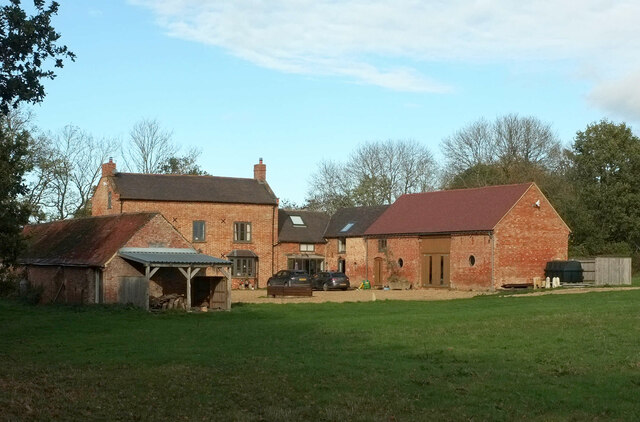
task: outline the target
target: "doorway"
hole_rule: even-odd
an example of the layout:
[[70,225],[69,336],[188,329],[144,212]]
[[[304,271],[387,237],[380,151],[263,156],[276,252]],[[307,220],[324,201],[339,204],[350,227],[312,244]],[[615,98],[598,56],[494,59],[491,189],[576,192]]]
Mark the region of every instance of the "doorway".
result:
[[382,284],[382,258],[378,257],[377,256],[374,260],[373,282],[374,286],[381,286]]
[[450,284],[449,271],[450,269],[449,254],[422,254],[422,286],[427,287],[448,287]]

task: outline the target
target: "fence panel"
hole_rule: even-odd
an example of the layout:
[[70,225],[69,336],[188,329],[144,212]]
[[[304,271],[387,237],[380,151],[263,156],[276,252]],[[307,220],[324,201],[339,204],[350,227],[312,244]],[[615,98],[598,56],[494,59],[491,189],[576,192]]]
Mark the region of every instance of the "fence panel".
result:
[[148,310],[149,308],[149,284],[145,277],[121,277],[118,295],[118,302],[122,304],[133,304],[134,306],[138,306]]
[[595,262],[596,272],[595,270],[596,277],[595,281],[596,285],[631,285],[631,257],[596,257]]

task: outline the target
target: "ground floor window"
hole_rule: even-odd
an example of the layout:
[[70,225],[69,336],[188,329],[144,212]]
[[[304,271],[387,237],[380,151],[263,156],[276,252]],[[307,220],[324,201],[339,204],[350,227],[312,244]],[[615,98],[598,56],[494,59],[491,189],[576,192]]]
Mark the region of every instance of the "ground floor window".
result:
[[232,263],[232,277],[255,277],[256,273],[257,261],[255,258],[237,258],[233,257],[229,258]]
[[324,259],[302,258],[288,258],[288,269],[296,269],[303,270],[309,274],[312,275],[324,270]]

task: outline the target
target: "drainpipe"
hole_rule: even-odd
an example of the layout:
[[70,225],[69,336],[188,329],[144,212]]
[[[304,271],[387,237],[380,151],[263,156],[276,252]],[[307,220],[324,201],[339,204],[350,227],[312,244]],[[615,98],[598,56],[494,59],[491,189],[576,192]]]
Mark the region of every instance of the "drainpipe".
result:
[[368,261],[368,239],[365,237],[363,237],[363,239],[365,243],[365,280],[367,280],[369,279],[368,274],[368,268],[369,270]]
[[489,232],[489,237],[491,245],[491,291],[494,292],[495,290],[495,240],[493,232]]

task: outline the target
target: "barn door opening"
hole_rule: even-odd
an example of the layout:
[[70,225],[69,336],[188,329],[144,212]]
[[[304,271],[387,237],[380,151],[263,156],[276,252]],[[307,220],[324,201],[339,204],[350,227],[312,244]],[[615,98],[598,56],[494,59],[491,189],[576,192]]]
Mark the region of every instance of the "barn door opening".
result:
[[376,286],[381,286],[382,284],[382,258],[378,257],[377,256],[374,260],[373,284]]

